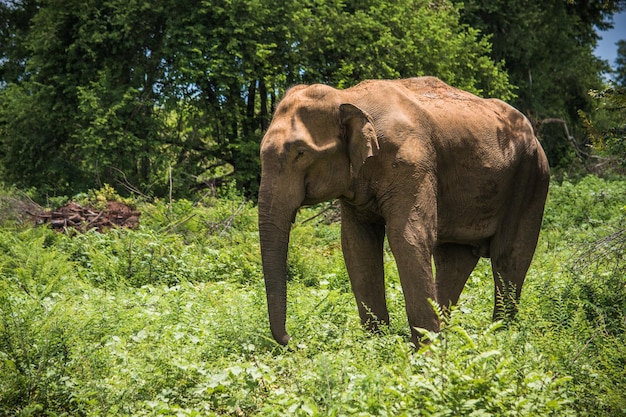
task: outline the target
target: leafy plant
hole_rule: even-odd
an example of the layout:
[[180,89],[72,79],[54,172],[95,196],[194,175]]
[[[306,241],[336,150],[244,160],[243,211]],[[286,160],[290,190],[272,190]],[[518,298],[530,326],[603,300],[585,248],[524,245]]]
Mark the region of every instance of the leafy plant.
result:
[[626,286],[624,280],[623,181],[588,178],[552,186],[542,236],[524,288],[517,319],[505,325],[490,321],[494,290],[489,261],[481,260],[468,282],[457,307],[445,321],[441,333],[427,335],[429,342],[416,353],[409,341],[403,295],[392,256],[385,250],[388,303],[392,322],[377,336],[361,328],[339,246],[339,225],[316,216],[324,207],[306,209],[299,215],[292,232],[287,325],[293,338],[287,347],[277,346],[269,333],[254,206],[230,191],[224,198],[200,197],[196,200],[137,201],[143,219],[139,229],[67,236],[47,229],[8,222],[0,226],[0,415],[205,416],[243,415],[256,416],[416,416],[498,415],[611,416],[624,414]]

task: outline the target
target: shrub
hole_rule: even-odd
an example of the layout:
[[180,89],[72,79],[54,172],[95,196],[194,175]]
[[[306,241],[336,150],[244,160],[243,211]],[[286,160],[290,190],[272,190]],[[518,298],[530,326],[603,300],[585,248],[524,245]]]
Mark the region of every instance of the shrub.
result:
[[9,221],[0,228],[0,415],[38,415],[323,416],[505,415],[611,416],[624,414],[626,301],[623,218],[624,182],[588,178],[578,183],[565,182],[551,188],[542,236],[524,287],[518,319],[506,326],[489,322],[493,301],[493,280],[488,260],[481,261],[469,279],[458,305],[439,334],[427,334],[431,342],[415,353],[411,345],[402,292],[392,256],[386,248],[387,298],[392,322],[377,336],[362,330],[340,250],[338,224],[321,221],[322,215],[306,222],[323,208],[304,209],[293,228],[289,258],[288,309],[287,326],[293,338],[287,347],[277,346],[269,333],[254,207],[239,197],[137,203],[142,216],[140,229],[68,235]]

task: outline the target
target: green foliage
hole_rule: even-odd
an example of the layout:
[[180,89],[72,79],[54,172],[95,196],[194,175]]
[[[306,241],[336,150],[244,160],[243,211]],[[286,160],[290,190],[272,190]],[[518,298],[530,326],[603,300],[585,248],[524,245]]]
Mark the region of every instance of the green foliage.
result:
[[[140,229],[68,236],[45,228],[6,223],[0,229],[0,415],[220,416],[225,415],[274,416],[416,416],[508,416],[614,416],[626,413],[624,398],[626,355],[626,271],[624,223],[624,181],[589,177],[577,183],[565,182],[551,186],[542,237],[523,292],[518,320],[507,326],[490,322],[493,285],[488,261],[481,261],[441,333],[425,335],[431,341],[415,353],[410,343],[402,294],[392,256],[385,251],[385,265],[391,322],[380,335],[371,335],[361,328],[339,247],[339,225],[315,214],[328,206],[303,210],[294,224],[290,245],[287,324],[293,338],[287,348],[277,346],[269,333],[259,251],[256,208],[230,188],[222,197],[136,203],[142,213]],[[111,192],[109,187],[86,194],[92,199]]]
[[7,18],[0,36],[10,47],[0,53],[0,170],[5,181],[26,188],[35,186],[42,196],[75,193],[107,183],[126,193],[139,190],[152,197],[189,197],[199,188],[218,185],[231,179],[249,195],[256,195],[260,166],[257,147],[277,101],[287,88],[298,83],[326,82],[339,87],[348,87],[366,78],[407,77],[425,74],[438,76],[455,85],[485,95],[494,95],[505,99],[513,97],[506,73],[488,57],[491,46],[487,38],[479,40],[477,31],[459,23],[459,10],[447,1],[404,0],[400,2],[368,1],[356,3],[341,0],[277,2],[273,0],[186,2],[163,0],[150,2],[136,1],[73,2],[65,0],[42,2],[21,1],[0,4],[0,13]]
[[595,101],[597,109],[592,117],[581,111],[580,115],[592,143],[594,151],[599,155],[621,168],[626,168],[626,84],[618,87],[612,87],[599,91],[591,90],[590,95]]
[[589,238],[594,239],[598,237],[595,231],[604,227],[602,226],[615,227],[609,221],[615,218],[620,212],[626,214],[626,182],[622,179],[611,181],[606,181],[594,176],[588,176],[576,183],[564,179],[560,184],[554,181],[550,186],[549,202],[545,208],[543,228],[557,233],[570,231],[575,233],[580,232],[584,236],[590,231]]
[[460,24],[458,9],[446,1],[429,2],[420,0],[405,0],[396,2],[372,1],[343,5],[343,1],[316,2],[296,13],[295,18],[303,24],[301,37],[303,41],[298,51],[305,70],[304,81],[309,82],[323,81],[341,88],[352,86],[362,80],[370,78],[394,78],[424,75],[435,75],[456,86],[481,94],[509,99],[513,97],[506,73],[488,58],[491,45],[487,39],[479,40],[477,31]]
[[590,114],[595,106],[587,93],[591,89],[600,90],[604,84],[602,74],[609,71],[609,65],[594,55],[598,37],[597,29],[606,29],[613,14],[623,10],[626,4],[623,0],[611,1],[577,1],[551,0],[540,2],[521,0],[508,0],[496,2],[485,0],[464,1],[458,0],[453,3],[463,4],[462,21],[479,30],[490,39],[493,45],[491,57],[506,68],[511,83],[516,87],[517,96],[511,103],[529,117],[545,147],[552,167],[569,167],[577,157],[572,154],[571,140],[560,125],[543,121],[558,119],[569,126],[569,133],[581,149],[590,142],[578,116],[579,110]]
[[617,53],[617,57],[615,61],[616,66],[615,73],[615,80],[617,85],[622,87],[626,87],[626,39],[621,39],[616,44],[618,47]]
[[[609,67],[593,55],[598,29],[608,28],[610,16],[626,7],[624,0],[578,2],[555,0],[541,3],[517,0],[464,2],[445,0],[360,1],[334,0],[256,0],[183,2],[176,0],[83,2],[18,0],[0,3],[0,173],[7,184],[37,189],[40,200],[57,195],[69,195],[107,183],[126,194],[140,192],[151,197],[191,197],[196,190],[232,181],[249,196],[257,195],[259,169],[258,144],[270,121],[272,111],[285,90],[294,84],[324,82],[344,89],[366,78],[389,78],[434,75],[458,87],[483,95],[509,100],[532,120],[553,165],[567,168],[581,157],[572,149],[570,135],[582,150],[590,138],[578,111],[604,132],[604,119],[623,120],[595,109],[588,90],[603,90],[602,72]],[[610,125],[610,136],[601,140],[603,150],[623,161],[623,127]],[[556,119],[570,126],[567,136],[559,124],[543,122]],[[623,69],[618,57],[617,82]]]
[[565,182],[561,185],[552,185],[546,210],[543,241],[551,253],[555,253],[563,260],[539,260],[535,267],[545,278],[525,289],[527,299],[536,300],[535,306],[524,309],[528,319],[537,326],[528,330],[542,334],[534,343],[554,364],[553,372],[572,376],[572,404],[578,415],[623,415],[626,411],[623,391],[626,381],[621,370],[626,362],[626,277],[624,222],[626,214],[624,180],[606,181],[590,176],[576,184]]

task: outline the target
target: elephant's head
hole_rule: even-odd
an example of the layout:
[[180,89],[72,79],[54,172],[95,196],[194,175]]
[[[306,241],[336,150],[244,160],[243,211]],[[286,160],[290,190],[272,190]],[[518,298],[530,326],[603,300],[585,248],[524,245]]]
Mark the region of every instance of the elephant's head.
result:
[[285,327],[286,317],[286,264],[290,229],[299,207],[341,197],[352,198],[351,184],[366,159],[378,152],[378,142],[371,117],[357,107],[343,100],[341,91],[322,85],[295,87],[289,90],[276,109],[273,119],[261,143],[262,176],[259,193],[259,226],[262,260],[267,296],[270,325],[273,336],[278,343],[285,345],[290,340]]

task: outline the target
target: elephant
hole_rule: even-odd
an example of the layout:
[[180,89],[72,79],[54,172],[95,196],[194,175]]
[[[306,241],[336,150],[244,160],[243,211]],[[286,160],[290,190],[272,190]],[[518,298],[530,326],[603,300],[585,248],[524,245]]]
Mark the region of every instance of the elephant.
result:
[[550,178],[548,161],[529,121],[521,112],[498,99],[486,99],[452,87],[433,76],[394,80],[369,80],[342,91],[323,84],[301,85],[290,88],[275,109],[272,120],[260,143],[261,175],[258,198],[258,222],[262,263],[272,337],[283,346],[291,339],[286,330],[287,255],[291,226],[300,207],[336,199],[340,202],[342,252],[362,325],[375,333],[389,322],[384,280],[383,253],[385,235],[396,262],[413,344],[420,347],[422,331],[440,332],[441,316],[433,307],[431,300],[448,309],[456,304],[468,278],[481,257],[490,258],[494,279],[494,320],[515,316],[524,281],[537,245]]

